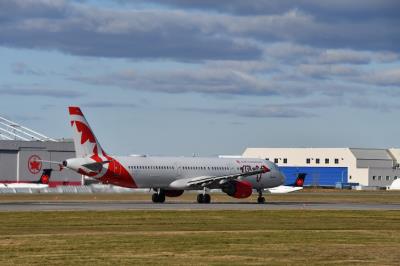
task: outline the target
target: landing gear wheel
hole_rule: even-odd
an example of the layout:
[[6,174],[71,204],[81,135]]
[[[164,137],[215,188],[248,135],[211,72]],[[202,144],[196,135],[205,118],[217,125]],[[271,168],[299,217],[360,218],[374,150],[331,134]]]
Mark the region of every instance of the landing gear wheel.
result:
[[158,201],[158,193],[154,193],[152,196],[152,201],[153,203],[157,203]]
[[197,202],[200,203],[209,203],[211,202],[211,198],[209,194],[198,194],[197,197]]
[[209,194],[205,194],[204,193],[203,198],[204,203],[210,203],[211,202],[211,198]]
[[265,199],[262,194],[263,190],[262,189],[258,189],[258,196],[257,201],[260,205],[261,204],[265,203]]
[[263,197],[258,197],[257,200],[257,202],[261,204],[265,203],[265,198]]
[[165,201],[165,193],[161,192],[159,193],[154,193],[152,196],[152,201],[155,203],[164,203]]
[[202,194],[198,194],[197,197],[197,202],[200,203],[204,203],[204,195]]
[[165,193],[160,193],[158,194],[158,198],[159,202],[158,200],[159,203],[164,203],[165,201]]

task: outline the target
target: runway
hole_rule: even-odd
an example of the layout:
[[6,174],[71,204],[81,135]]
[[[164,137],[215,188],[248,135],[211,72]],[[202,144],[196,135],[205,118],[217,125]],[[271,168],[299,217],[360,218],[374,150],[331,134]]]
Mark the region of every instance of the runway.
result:
[[169,210],[173,211],[180,210],[400,210],[400,204],[391,204],[351,203],[331,203],[317,202],[313,203],[307,202],[268,202],[264,204],[250,203],[248,202],[244,203],[230,202],[220,203],[202,204],[186,202],[168,202],[161,204],[155,204],[151,202],[135,201],[78,201],[36,202],[4,202],[0,203],[0,212],[37,211],[109,211],[116,210],[120,211],[131,210]]

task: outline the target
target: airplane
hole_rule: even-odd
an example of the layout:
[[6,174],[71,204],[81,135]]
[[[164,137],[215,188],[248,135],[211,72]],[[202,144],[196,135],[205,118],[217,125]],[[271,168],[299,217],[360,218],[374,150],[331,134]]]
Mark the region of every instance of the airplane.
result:
[[283,185],[271,188],[266,189],[266,191],[270,192],[272,194],[279,194],[288,193],[296,191],[301,190],[303,189],[304,181],[307,174],[305,173],[298,173],[297,177],[294,183],[292,184],[287,185]]
[[185,190],[203,190],[197,197],[197,203],[211,203],[211,197],[207,192],[212,189],[220,189],[229,196],[240,199],[250,197],[254,188],[258,193],[257,203],[264,203],[263,191],[267,188],[277,187],[284,184],[285,176],[274,163],[267,160],[255,158],[213,158],[191,157],[152,157],[144,155],[128,156],[112,156],[105,152],[98,141],[84,115],[79,107],[69,106],[70,123],[73,130],[73,135],[76,157],[63,161],[61,166],[74,171],[91,179],[97,180],[104,184],[110,184],[130,188],[147,188],[156,191],[152,196],[153,203],[164,203],[166,197],[177,197],[183,194]]
[[47,188],[49,183],[49,180],[51,176],[51,173],[53,169],[43,169],[43,171],[41,177],[40,176],[39,180],[29,183],[4,183],[0,184],[0,188],[25,188],[38,189]]

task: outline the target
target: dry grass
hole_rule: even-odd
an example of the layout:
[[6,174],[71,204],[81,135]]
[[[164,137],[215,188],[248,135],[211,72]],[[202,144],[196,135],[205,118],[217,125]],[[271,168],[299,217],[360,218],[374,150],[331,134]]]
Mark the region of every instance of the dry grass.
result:
[[400,212],[392,211],[113,211],[109,212],[20,212],[0,213],[0,265],[112,265],[142,264],[169,265],[221,265],[310,264],[345,264],[398,265],[400,242]]

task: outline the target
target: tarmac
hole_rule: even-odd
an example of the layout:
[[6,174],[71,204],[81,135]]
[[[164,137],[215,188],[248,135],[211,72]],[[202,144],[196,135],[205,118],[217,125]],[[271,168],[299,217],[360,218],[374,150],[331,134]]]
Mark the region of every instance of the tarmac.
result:
[[114,211],[145,210],[168,210],[172,211],[183,210],[400,210],[400,204],[389,204],[353,203],[331,203],[317,202],[313,203],[307,202],[268,202],[261,204],[247,202],[243,203],[233,202],[222,202],[206,204],[202,204],[187,202],[174,202],[156,203],[140,201],[70,201],[44,202],[46,201],[22,202],[0,202],[0,212],[36,211]]

